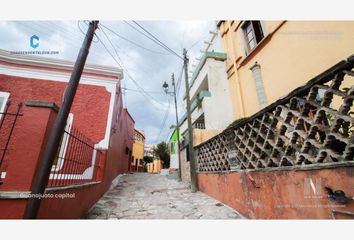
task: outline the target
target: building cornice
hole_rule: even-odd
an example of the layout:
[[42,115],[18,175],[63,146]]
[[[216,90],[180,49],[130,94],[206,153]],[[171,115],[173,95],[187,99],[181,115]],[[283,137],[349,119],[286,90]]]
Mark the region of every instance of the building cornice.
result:
[[[60,59],[49,58],[34,56],[14,54],[11,54],[11,52],[1,49],[0,50],[0,60],[7,63],[14,64],[19,67],[25,67],[38,68],[45,69],[49,71],[60,72],[71,72],[74,66],[74,62]],[[113,67],[100,65],[90,64],[86,64],[84,68],[83,74],[88,75],[92,74],[93,75],[98,75],[109,78],[115,78],[119,80],[123,78],[123,72],[121,69]]]

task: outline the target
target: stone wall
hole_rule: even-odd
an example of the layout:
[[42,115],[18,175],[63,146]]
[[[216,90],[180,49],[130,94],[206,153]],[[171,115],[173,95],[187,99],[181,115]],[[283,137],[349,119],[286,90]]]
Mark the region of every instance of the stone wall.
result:
[[191,162],[187,161],[187,148],[183,148],[180,153],[181,159],[181,171],[182,181],[188,184],[190,184],[190,163]]

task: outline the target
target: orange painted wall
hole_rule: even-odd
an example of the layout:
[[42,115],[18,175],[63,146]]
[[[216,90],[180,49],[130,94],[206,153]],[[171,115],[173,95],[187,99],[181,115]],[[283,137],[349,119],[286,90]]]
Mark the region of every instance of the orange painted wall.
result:
[[[331,210],[334,209],[354,212],[354,201],[347,204],[336,203],[328,200],[326,191],[322,188],[328,186],[335,190],[343,190],[348,196],[354,196],[354,167],[340,167],[332,169],[311,170],[303,171],[266,171],[219,173],[197,173],[199,190],[220,201],[228,205],[239,212],[247,218],[256,219],[332,219]],[[308,177],[311,178],[315,185],[319,182],[321,187],[316,188],[317,194],[311,192],[307,195],[304,189]],[[348,216],[340,214],[336,214],[336,218],[349,218]]]

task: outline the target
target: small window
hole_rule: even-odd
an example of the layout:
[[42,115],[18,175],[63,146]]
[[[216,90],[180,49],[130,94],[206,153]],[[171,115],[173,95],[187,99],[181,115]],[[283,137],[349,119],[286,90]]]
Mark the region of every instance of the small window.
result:
[[247,54],[248,53],[253,50],[264,37],[264,36],[260,21],[246,21],[242,27],[245,39],[246,46],[247,50]]

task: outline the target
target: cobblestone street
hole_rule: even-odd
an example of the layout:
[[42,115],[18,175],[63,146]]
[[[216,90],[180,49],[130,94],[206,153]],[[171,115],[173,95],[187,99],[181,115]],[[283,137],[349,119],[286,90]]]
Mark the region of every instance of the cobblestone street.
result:
[[111,188],[96,204],[90,211],[86,218],[91,219],[238,219],[242,217],[238,213],[214,199],[201,192],[192,193],[187,185],[174,179],[169,179],[168,177],[157,174],[138,173],[123,175],[117,178],[113,183]]

